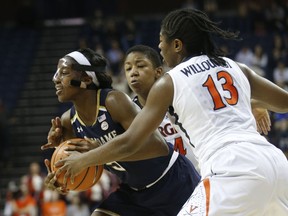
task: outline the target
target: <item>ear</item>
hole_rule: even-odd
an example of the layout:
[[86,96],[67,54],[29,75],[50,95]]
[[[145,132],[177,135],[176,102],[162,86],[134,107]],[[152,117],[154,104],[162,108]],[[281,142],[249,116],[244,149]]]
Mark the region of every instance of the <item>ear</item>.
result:
[[91,84],[93,82],[92,77],[91,77],[86,74],[82,77],[82,80],[81,80],[83,83],[84,81],[87,86]]
[[181,40],[179,39],[174,39],[174,46],[175,52],[181,52],[183,48],[183,44]]
[[161,77],[163,75],[164,71],[162,66],[156,68],[155,78],[157,79]]

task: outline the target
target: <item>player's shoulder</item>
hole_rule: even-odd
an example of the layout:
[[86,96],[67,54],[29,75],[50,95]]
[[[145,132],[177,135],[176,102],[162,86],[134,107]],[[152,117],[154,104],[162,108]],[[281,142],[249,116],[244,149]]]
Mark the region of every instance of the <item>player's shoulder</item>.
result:
[[117,90],[111,90],[107,95],[105,101],[106,105],[115,105],[119,104],[119,102],[123,101],[132,102],[130,97],[125,93]]
[[112,90],[114,91],[110,91],[107,96],[105,101],[105,105],[110,114],[115,115],[127,115],[127,113],[131,113],[130,114],[134,113],[138,113],[138,112],[140,109],[131,99],[126,93],[116,90]]
[[62,114],[61,119],[61,124],[66,127],[69,127],[71,124],[70,120],[71,118],[72,108],[69,109]]
[[69,109],[62,114],[61,118],[62,122],[64,120],[70,120],[70,116],[72,108]]

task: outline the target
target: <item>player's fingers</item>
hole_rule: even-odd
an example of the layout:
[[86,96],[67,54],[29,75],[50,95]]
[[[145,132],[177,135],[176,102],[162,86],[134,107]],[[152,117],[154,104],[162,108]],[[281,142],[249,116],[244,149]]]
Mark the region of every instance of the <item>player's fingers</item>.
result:
[[259,124],[257,120],[256,124],[257,130],[260,134],[262,133],[260,125]]
[[53,136],[57,136],[61,135],[62,131],[60,127],[59,127],[55,128],[55,129],[54,133],[55,131],[55,135]]
[[62,126],[60,117],[56,117],[55,120],[55,124],[57,127],[61,127]]
[[90,150],[90,148],[91,144],[89,143],[88,143],[73,141],[70,140],[66,142],[69,144],[65,149],[65,151],[71,151],[86,152]]
[[265,117],[261,119],[262,130],[265,135],[267,135],[270,130],[271,130],[270,118],[267,118]]
[[45,165],[48,173],[51,173],[50,162],[48,159],[45,159],[44,162]]
[[56,126],[56,122],[55,119],[51,119],[51,123],[52,127],[51,125],[52,129],[54,129],[58,126]]
[[[69,178],[70,174],[68,170],[67,169],[63,179],[63,187],[66,188],[67,186],[67,181]],[[74,181],[73,183],[71,182],[73,185]],[[71,181],[71,179],[69,180]]]
[[57,181],[57,179],[60,175],[61,173],[66,171],[66,168],[63,166],[62,166],[56,170],[55,174],[55,178]]
[[47,185],[48,185],[52,183],[52,185],[55,181],[54,180],[54,173],[50,172],[52,173],[47,173],[49,174],[45,177],[44,184]]
[[70,178],[71,184],[74,184],[75,180],[75,176],[73,175],[71,175]]
[[263,120],[265,123],[267,130],[270,131],[271,127],[271,121],[269,117],[268,115],[268,117],[263,119]]
[[51,148],[55,147],[54,146],[52,143],[48,143],[46,144],[45,144],[41,146],[41,150],[45,150]]
[[[63,166],[65,163],[65,159],[57,161],[54,165],[55,167],[62,167],[62,170],[63,169],[65,169],[61,166]],[[58,173],[59,170],[60,169],[61,169],[61,168],[60,168],[57,170]]]
[[57,189],[58,193],[63,194],[61,195],[65,195],[70,191],[64,187],[58,187]]
[[84,136],[84,139],[90,143],[92,142],[92,139],[91,139],[86,136]]
[[84,136],[84,139],[90,144],[90,148],[86,150],[89,150],[99,147],[101,144],[97,141],[91,139],[86,136]]
[[259,129],[261,134],[265,134],[265,136],[267,132],[265,127],[261,124],[259,124],[259,128],[261,129]]
[[65,150],[64,148],[65,152],[74,151],[79,151],[79,148],[81,151],[81,147],[80,147],[76,145],[72,144],[70,145],[66,147],[65,146]]

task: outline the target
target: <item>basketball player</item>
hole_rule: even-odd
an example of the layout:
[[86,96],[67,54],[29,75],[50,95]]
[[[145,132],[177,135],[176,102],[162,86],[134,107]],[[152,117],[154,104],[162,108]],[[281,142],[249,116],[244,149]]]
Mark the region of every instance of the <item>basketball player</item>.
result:
[[[173,150],[173,145],[165,142],[159,133],[155,131],[147,140],[144,145],[140,146],[136,143],[129,145],[114,146],[103,151],[101,150],[103,156],[100,163],[105,165],[105,169],[117,175],[122,181],[118,190],[112,193],[91,215],[96,216],[119,215],[146,215],[169,215],[173,216],[177,214],[200,180],[199,175],[188,159]],[[59,60],[57,70],[53,78],[59,102],[71,101],[74,105],[62,115],[61,121],[54,119],[51,130],[48,135],[48,144],[44,145],[42,149],[55,146],[68,139],[75,137],[85,138],[92,145],[99,143],[102,147],[107,142],[122,134],[129,126],[137,114],[139,109],[127,95],[111,88],[111,78],[105,73],[106,59],[89,49],[81,49],[66,55]],[[98,159],[93,156],[93,149],[84,153],[75,152],[70,155],[60,169],[65,169],[68,165],[77,166],[81,170],[93,164],[99,163]],[[55,189],[57,185],[52,186],[59,174],[50,172],[50,168],[45,182],[46,186]],[[45,163],[48,168],[49,164],[46,159]],[[58,134],[54,136],[57,128]]]
[[[138,106],[142,109],[146,102],[147,97],[150,90],[155,81],[163,75],[164,71],[160,57],[156,50],[148,46],[142,45],[136,45],[127,50],[124,61],[124,68],[126,79],[131,90],[136,94],[133,100]],[[197,169],[197,162],[194,155],[192,150],[192,146],[188,144],[187,138],[179,133],[180,129],[177,129],[177,125],[172,124],[173,120],[167,111],[167,113],[163,120],[158,128],[159,131],[166,141],[173,144],[175,150],[184,155],[190,160]]]
[[[127,50],[124,61],[124,69],[126,77],[128,84],[131,89],[136,95],[132,100],[142,109],[145,104],[150,90],[152,86],[164,73],[164,69],[159,55],[156,50],[148,46],[144,45],[136,45]],[[165,140],[173,144],[175,150],[184,155],[190,160],[197,169],[198,165],[197,161],[193,153],[193,149],[186,137],[185,134],[180,134],[181,130],[177,125],[171,123],[175,123],[175,119],[167,112],[163,120],[158,128]],[[268,113],[266,109],[259,108],[255,108],[253,111],[254,116],[257,121],[258,128],[261,133],[267,134],[270,129],[270,118]],[[253,99],[253,105],[257,102]]]
[[[170,12],[163,20],[161,26],[159,47],[164,60],[171,69],[152,86],[145,105],[125,132],[98,148],[88,151],[100,162],[105,155],[100,154],[107,148],[129,143],[143,144],[163,120],[167,110],[171,105],[170,113],[175,116],[180,127],[188,137],[194,153],[198,159],[202,180],[184,206],[178,215],[209,216],[222,215],[244,216],[251,215],[274,215],[281,216],[288,215],[288,161],[282,151],[269,142],[257,132],[256,123],[251,111],[250,99],[257,99],[259,104],[271,111],[282,113],[288,112],[288,93],[268,80],[258,75],[245,65],[224,57],[221,51],[213,41],[213,36],[225,39],[238,39],[238,34],[221,29],[202,12],[194,9],[180,9]],[[67,177],[73,176],[79,172],[77,167],[65,166]]]

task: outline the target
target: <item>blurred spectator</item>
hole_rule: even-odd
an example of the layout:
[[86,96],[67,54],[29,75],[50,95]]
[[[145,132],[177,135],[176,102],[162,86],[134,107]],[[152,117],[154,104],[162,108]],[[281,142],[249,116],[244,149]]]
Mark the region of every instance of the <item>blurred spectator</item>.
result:
[[268,57],[266,53],[264,51],[262,45],[258,44],[256,44],[254,48],[254,53],[252,61],[252,67],[256,72],[257,73],[262,76],[266,76],[266,71],[268,63]]
[[118,76],[120,73],[124,56],[124,53],[120,46],[119,42],[115,39],[112,39],[110,42],[110,46],[107,51],[106,54],[106,56],[110,64],[111,65],[109,65],[112,71],[112,75],[114,76]]
[[121,34],[121,41],[120,39],[121,47],[124,52],[134,45],[143,43],[142,42],[142,40],[140,32],[137,30],[135,22],[132,18],[125,18],[124,21]]
[[[186,8],[199,9],[199,5],[197,1],[198,0],[184,0],[184,1],[181,6],[182,8]],[[205,4],[207,1],[207,6],[210,2],[214,2],[214,0],[205,0]],[[209,9],[208,7],[207,9]]]
[[285,42],[283,36],[279,34],[274,34],[273,39],[273,51],[276,50],[278,50],[278,56],[276,55],[275,57],[278,59],[282,58],[285,59],[287,58],[287,49],[288,44],[285,44]]
[[72,195],[70,199],[70,202],[67,207],[67,216],[90,216],[90,212],[88,204],[84,201],[86,201],[84,197],[80,195],[82,195],[82,193],[77,192],[71,193],[73,192],[70,192]]
[[235,59],[236,61],[241,62],[244,64],[245,64],[249,67],[251,67],[253,63],[252,62],[253,57],[254,55],[251,49],[248,45],[244,44],[236,54]]
[[42,216],[57,216],[66,216],[67,210],[67,206],[65,201],[64,200],[57,191],[54,191],[47,189],[44,192],[44,197],[42,205]]
[[20,182],[19,188],[17,188],[13,193],[11,199],[9,200],[7,204],[10,208],[7,212],[7,208],[6,211],[5,216],[37,216],[38,210],[37,206],[36,201],[30,194],[28,188],[25,178],[21,177]]
[[277,140],[278,146],[282,151],[287,152],[288,152],[288,113],[283,114],[277,113],[275,113],[274,116],[275,122],[275,126],[274,126],[276,133]]
[[279,86],[287,90],[288,92],[288,69],[287,65],[286,65],[284,60],[282,59],[283,60],[279,60],[277,66],[273,71],[273,78],[275,83]]
[[[204,3],[204,10],[207,14],[209,17],[213,17],[218,10],[219,9],[217,0],[205,0]],[[199,4],[194,2],[193,7],[197,9],[201,9],[199,7]],[[189,0],[188,1],[189,3]]]
[[286,58],[287,60],[287,44],[285,45],[284,41],[282,38],[282,36],[276,33],[277,34],[273,34],[273,41],[270,53],[268,53],[269,58],[268,59],[267,78],[273,81],[273,70],[277,67],[279,60],[283,59],[285,61]]
[[96,43],[103,43],[104,39],[105,41],[104,26],[104,17],[103,12],[99,9],[95,9],[95,10],[92,16],[87,18],[87,20],[86,24],[82,27],[79,38],[79,47],[94,47]]
[[103,47],[101,43],[99,42],[98,41],[95,45],[95,51],[99,54],[105,56],[105,52]]
[[[121,32],[119,28],[119,23],[116,19],[116,18],[111,17],[107,17],[104,21],[104,27],[103,29],[104,33],[104,37],[102,41],[103,43],[104,50],[111,48],[111,45],[112,41],[117,41],[117,43],[120,43],[121,37]],[[120,44],[119,45],[120,47]]]
[[271,1],[265,11],[265,17],[268,24],[268,28],[271,32],[272,31],[280,32],[285,30],[285,11],[281,4],[280,3],[276,1]]
[[233,25],[235,29],[237,29],[243,34],[251,32],[253,28],[252,20],[253,20],[250,15],[249,5],[248,4],[244,2],[240,2],[237,8],[237,16],[235,17],[236,21]]
[[25,184],[27,185],[29,193],[37,202],[37,206],[39,210],[40,209],[42,201],[43,201],[44,183],[45,174],[41,172],[41,168],[39,163],[37,162],[31,162],[29,168],[29,173],[26,175],[25,175],[22,177]]
[[16,183],[15,181],[11,180],[10,182],[9,180],[8,187],[6,193],[4,208],[3,212],[4,216],[11,216],[13,212],[12,204],[13,196],[19,189],[19,188]]

